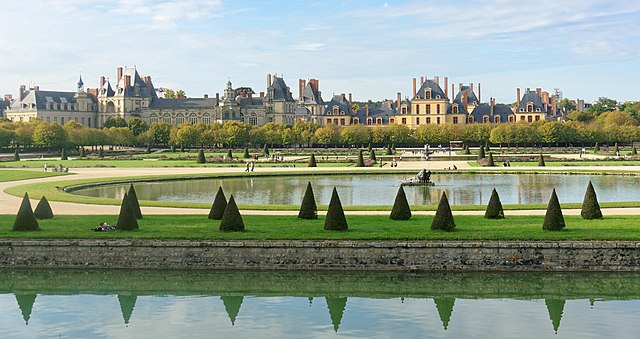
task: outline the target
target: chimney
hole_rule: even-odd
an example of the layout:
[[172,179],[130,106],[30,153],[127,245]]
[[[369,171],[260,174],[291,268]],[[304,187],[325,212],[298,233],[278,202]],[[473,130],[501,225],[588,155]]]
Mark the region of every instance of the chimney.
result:
[[424,83],[424,76],[421,76],[420,79],[420,85],[421,87]]
[[459,92],[462,92],[462,86],[463,86],[460,82],[459,84]]
[[270,86],[271,88],[272,82],[272,78],[271,74],[267,74],[267,90]]
[[220,100],[219,93],[216,93],[216,98],[215,96],[216,102],[216,106],[220,106],[219,105]]
[[209,98],[208,94],[204,94],[204,99],[209,99]]
[[260,93],[260,97],[264,97],[265,93],[266,92],[262,91]]
[[99,80],[100,86],[100,88],[103,88],[106,82],[105,77],[103,76],[101,76]]
[[551,98],[552,114],[555,115],[557,111],[557,100],[556,95],[553,95]]
[[306,85],[306,80],[302,79],[299,79],[299,99],[301,100],[303,96],[303,92]]
[[352,107],[353,103],[352,105],[352,93],[350,93],[348,94],[349,98],[349,107]]
[[244,98],[245,96],[246,98],[247,94],[245,91],[241,91],[243,92],[240,92],[240,97]]
[[247,96],[248,100],[247,98],[247,103],[248,105],[252,105],[253,104],[252,100],[252,96],[253,92],[251,89],[249,92],[248,90]]
[[493,115],[494,111],[495,104],[495,100],[494,98],[490,98],[490,114]]
[[517,108],[520,104],[520,97],[521,99],[520,92],[520,88],[517,88],[516,91],[517,96],[517,100],[516,102],[517,102],[516,106]]
[[439,86],[439,76],[435,76],[435,81],[438,86]]
[[445,97],[448,98],[449,98],[448,93],[448,77],[445,76],[444,79],[444,85]]
[[367,102],[365,105],[365,114],[367,118],[369,115],[369,106]]
[[530,88],[526,88],[526,92],[524,93],[529,93],[530,92]]
[[541,91],[542,93],[542,89],[540,88],[536,88],[536,91],[537,95],[541,97],[542,96]]
[[455,85],[453,82],[451,85],[451,99],[452,97],[451,101],[453,102],[455,97]]
[[416,78],[414,76],[413,81],[413,94],[412,98],[415,98],[416,96],[417,90],[416,86],[417,86],[416,82]]
[[146,78],[145,76],[145,81],[147,89],[147,92],[150,97],[151,95],[151,78],[152,77],[148,76]]
[[387,101],[387,105],[388,109],[391,109],[392,105],[391,101],[389,98]]
[[397,92],[397,105],[396,110],[399,112],[400,111],[402,98],[401,97],[401,92]]
[[123,72],[123,68],[122,67],[118,67],[117,70],[117,83],[119,84],[121,79],[122,79]]
[[477,92],[478,103],[481,103],[481,83],[478,83],[478,94]]
[[12,99],[12,94],[5,94],[4,97],[4,101],[10,102]]
[[34,86],[33,90],[35,91],[39,91],[39,86],[37,85],[35,86]]
[[127,75],[123,78],[125,78],[125,85],[124,83],[125,88],[125,92],[127,91],[131,84],[131,76],[129,75]]
[[309,82],[312,88],[315,92],[318,92],[319,88],[319,83],[317,79],[310,79]]
[[473,92],[474,90],[474,84],[472,83],[471,82],[469,86],[471,91]]
[[341,93],[340,96],[342,102],[345,102],[346,100],[346,98],[345,93]]
[[24,99],[25,95],[26,86],[25,85],[21,85],[19,88],[19,98],[21,102]]
[[99,96],[98,95],[98,88],[93,89],[89,88],[87,88],[87,93],[95,97]]
[[463,106],[465,110],[466,112],[468,108],[468,93],[466,90],[463,94]]

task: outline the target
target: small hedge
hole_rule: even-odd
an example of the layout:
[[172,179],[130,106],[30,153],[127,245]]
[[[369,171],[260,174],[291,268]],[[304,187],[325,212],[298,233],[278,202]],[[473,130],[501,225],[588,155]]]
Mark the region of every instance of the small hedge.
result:
[[51,219],[54,217],[53,212],[48,201],[44,195],[40,200],[36,207],[34,211],[34,214],[37,219]]
[[591,181],[589,181],[587,189],[584,198],[581,211],[581,217],[587,220],[602,219],[603,217],[596,193],[594,189]]
[[197,157],[196,162],[196,163],[201,164],[205,164],[206,162],[206,158],[203,149],[200,149],[200,150]]
[[553,189],[552,193],[547,209],[544,219],[543,226],[543,230],[553,231],[557,231],[561,230],[565,227],[565,223],[560,205],[555,189]]
[[311,183],[308,182],[298,215],[298,218],[303,219],[318,219],[317,211],[317,207],[314,196]]
[[431,225],[431,230],[440,230],[449,232],[453,231],[456,225],[451,211],[447,196],[445,192],[443,192],[435,215]]
[[488,203],[484,218],[491,219],[504,219],[504,214],[503,207],[500,200],[499,196],[495,188],[494,188]]
[[124,231],[135,230],[139,229],[135,213],[134,208],[129,197],[126,192],[122,201],[117,223],[117,228]]
[[314,154],[312,154],[309,159],[308,166],[309,167],[317,167],[316,159]]
[[18,211],[13,227],[13,231],[36,231],[40,230],[38,222],[34,214],[30,203],[28,194],[25,192],[24,196]]
[[348,227],[346,219],[336,188],[334,187],[325,220],[324,227],[325,230],[342,231],[346,231]]
[[242,217],[235,202],[233,195],[231,195],[228,202],[223,214],[220,224],[219,230],[226,232],[232,232],[245,231],[245,226]]
[[222,187],[219,187],[213,202],[209,213],[208,218],[214,220],[221,220],[224,214],[224,212],[227,206],[227,202]]
[[136,219],[142,219],[142,214],[139,202],[137,196],[137,194],[132,184],[131,183],[128,192],[128,196],[130,200],[130,202],[134,210],[136,217]]
[[405,191],[401,185],[398,190],[390,216],[390,219],[395,220],[409,220],[412,215],[406,196]]

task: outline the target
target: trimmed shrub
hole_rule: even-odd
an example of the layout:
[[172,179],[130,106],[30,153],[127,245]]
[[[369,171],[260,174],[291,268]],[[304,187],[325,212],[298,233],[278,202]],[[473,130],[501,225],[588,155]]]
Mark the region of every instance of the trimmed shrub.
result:
[[171,145],[170,147],[170,151],[173,153],[177,152],[176,151],[176,149],[175,145]]
[[372,152],[372,145],[369,141],[368,145],[368,149],[367,147],[368,152]]
[[269,150],[266,143],[265,145],[264,143],[263,151],[262,151],[264,155],[268,157],[269,155]]
[[371,159],[374,163],[378,161],[377,160],[376,155],[374,150],[370,150],[369,159],[370,161]]
[[227,156],[227,160],[231,161],[232,159],[233,161],[233,156],[231,148],[229,151],[228,149]]
[[244,151],[243,158],[248,159],[251,157],[249,152],[248,147],[245,147]]
[[23,199],[18,211],[13,227],[13,231],[36,231],[40,230],[38,222],[33,212],[29,199],[28,194],[25,192]]
[[147,154],[150,154],[151,152],[151,144],[147,144],[146,151]]
[[61,152],[61,160],[68,160],[68,158],[67,153],[65,148],[63,148]]
[[363,155],[363,151],[361,150],[359,150],[357,161],[356,167],[365,167]]
[[238,208],[235,202],[233,195],[231,195],[229,200],[224,211],[219,227],[220,231],[244,231],[245,228],[242,217],[239,212]]
[[142,219],[142,214],[136,192],[133,186],[133,184],[130,184],[130,187],[128,191],[128,196],[130,200],[130,202],[134,210],[136,217],[136,219]]
[[124,231],[135,230],[139,228],[136,217],[135,212],[127,193],[125,193],[122,201],[117,223],[117,228]]
[[334,187],[325,220],[324,227],[325,230],[342,231],[346,231],[348,227],[346,219],[336,188]]
[[594,148],[594,152],[599,152],[600,150],[599,143],[596,142]]
[[410,207],[407,200],[405,192],[401,185],[398,190],[390,216],[390,219],[395,220],[409,220],[411,217],[411,212]]
[[589,220],[598,219],[602,219],[603,217],[597,197],[596,193],[594,189],[591,181],[590,180],[584,197],[582,206],[581,215],[583,219]]
[[468,155],[472,154],[470,152],[469,146],[468,145],[464,145],[463,152],[464,155]]
[[487,141],[485,145],[485,152],[490,152],[490,150],[489,141]]
[[488,167],[494,167],[495,165],[494,160],[492,154],[492,152],[489,152],[487,164]]
[[80,150],[80,156],[81,158],[85,158],[86,156],[86,151],[84,147],[81,147]]
[[180,145],[180,152],[182,153],[186,152],[185,151],[184,145]]
[[214,220],[221,220],[227,205],[226,197],[225,196],[222,187],[219,187],[213,202],[209,213],[208,218]]
[[308,166],[309,167],[317,167],[316,159],[314,154],[312,154],[309,159]]
[[34,214],[37,219],[52,219],[54,216],[52,210],[48,201],[44,195],[40,200],[36,207],[34,211]]
[[311,183],[309,181],[301,204],[298,216],[298,218],[305,219],[318,219],[317,212],[317,207],[314,196]]
[[633,146],[630,154],[633,155],[637,155],[637,150],[635,146],[634,147]]
[[616,142],[614,148],[614,150],[613,150],[616,155],[619,151],[619,149],[618,142]]
[[100,148],[98,151],[97,157],[100,158],[104,158],[104,152],[103,148]]
[[554,231],[558,231],[565,227],[565,223],[560,205],[557,196],[555,189],[553,189],[551,197],[549,201],[543,224],[543,230]]
[[490,199],[488,203],[484,218],[491,219],[504,219],[504,213],[502,205],[498,194],[495,188],[494,188],[491,195]]
[[431,230],[440,230],[450,232],[455,228],[455,224],[446,193],[443,192],[435,215],[431,225]]
[[197,157],[196,162],[196,163],[201,164],[205,164],[206,162],[205,154],[204,153],[203,149],[200,149],[200,150]]
[[19,149],[16,148],[14,152],[13,162],[14,161],[20,161]]
[[543,153],[539,154],[538,162],[538,166],[540,167],[544,167],[546,166],[543,154],[541,154]]
[[392,155],[393,153],[392,149],[390,144],[388,144],[386,150],[386,155]]
[[480,146],[477,160],[481,160],[485,158],[486,158],[484,146]]
[[396,146],[394,142],[393,144],[392,142],[391,147],[395,154],[396,148]]

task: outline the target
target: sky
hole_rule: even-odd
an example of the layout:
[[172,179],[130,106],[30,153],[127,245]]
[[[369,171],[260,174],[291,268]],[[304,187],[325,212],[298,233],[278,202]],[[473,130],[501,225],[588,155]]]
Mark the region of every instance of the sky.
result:
[[411,0],[251,1],[203,0],[122,0],[100,1],[72,0],[3,0],[0,23],[0,93],[12,93],[15,97],[21,84],[49,90],[74,91],[79,73],[88,88],[96,88],[101,74],[115,81],[117,66],[137,67],[141,76],[150,75],[155,87],[183,89],[190,98],[223,92],[227,80],[231,80],[234,87],[249,86],[257,93],[265,90],[267,73],[282,76],[296,98],[298,79],[318,78],[323,98],[328,101],[332,94],[352,93],[355,101],[394,99],[399,91],[403,97],[412,95],[412,77],[449,77],[449,83],[482,83],[481,101],[486,102],[493,96],[498,103],[516,102],[516,88],[542,88],[550,93],[558,88],[566,98],[593,101],[605,96],[622,102],[640,100],[636,83],[640,70],[640,1],[576,0],[538,0],[534,1],[490,0],[415,1]]

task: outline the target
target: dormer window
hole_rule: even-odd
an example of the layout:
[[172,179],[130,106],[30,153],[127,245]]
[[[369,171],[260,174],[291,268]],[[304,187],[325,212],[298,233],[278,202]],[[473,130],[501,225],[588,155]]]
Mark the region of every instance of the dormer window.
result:
[[468,120],[468,123],[474,123],[474,118],[473,116],[469,116],[467,120]]
[[528,103],[527,106],[527,112],[533,112],[533,105],[532,103]]
[[407,108],[405,105],[401,110],[402,114],[407,114]]
[[540,112],[541,111],[540,108],[536,108],[536,112]]
[[495,116],[494,119],[494,123],[500,123],[500,116]]
[[342,111],[341,110],[340,115],[345,115],[345,113],[346,112]]
[[425,88],[424,98],[428,100],[430,100],[432,98],[431,95],[431,90],[432,89],[428,88],[426,90]]
[[436,99],[441,99],[441,96],[440,95],[436,95]]
[[458,114],[458,106],[456,105],[454,105],[452,109],[453,114]]
[[339,108],[338,107],[334,107],[333,109],[333,113],[334,115],[338,115],[339,111]]
[[484,116],[483,119],[483,123],[489,123],[489,118],[488,116]]

